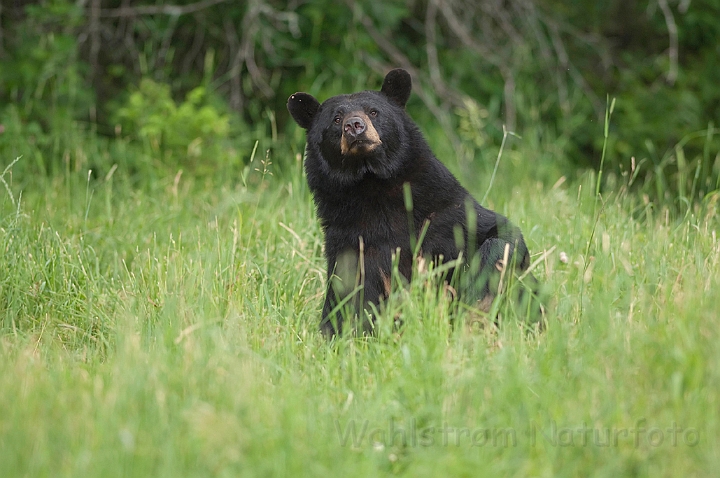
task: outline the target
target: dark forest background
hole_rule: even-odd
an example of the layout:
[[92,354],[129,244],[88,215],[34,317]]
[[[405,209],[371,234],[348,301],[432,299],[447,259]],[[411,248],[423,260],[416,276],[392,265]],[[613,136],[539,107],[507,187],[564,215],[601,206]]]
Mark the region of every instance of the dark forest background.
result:
[[412,72],[415,93],[408,107],[443,161],[450,152],[462,164],[493,162],[505,131],[515,132],[528,147],[527,162],[536,180],[553,183],[560,173],[572,178],[603,163],[605,189],[624,184],[648,199],[681,208],[716,198],[720,183],[720,0],[579,1],[537,0],[452,0],[360,2],[346,1],[191,0],[159,1],[97,0],[1,1],[0,12],[0,165],[22,156],[14,171],[52,176],[56,171],[92,169],[99,176],[118,166],[143,179],[172,173],[181,167],[197,175],[212,174],[221,165],[242,170],[256,149],[270,155],[279,173],[296,171],[297,156],[302,150],[302,134],[284,109],[288,95],[305,90],[323,99],[342,92],[378,87],[387,70],[400,66]]

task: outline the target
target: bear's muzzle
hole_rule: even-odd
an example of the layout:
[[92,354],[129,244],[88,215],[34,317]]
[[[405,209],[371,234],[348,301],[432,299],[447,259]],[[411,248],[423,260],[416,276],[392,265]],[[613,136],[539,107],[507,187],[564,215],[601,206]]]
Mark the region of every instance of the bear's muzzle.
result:
[[363,112],[354,111],[347,114],[342,121],[343,128],[340,146],[342,155],[350,154],[367,153],[373,151],[376,147],[382,143],[377,131],[374,126],[371,119]]

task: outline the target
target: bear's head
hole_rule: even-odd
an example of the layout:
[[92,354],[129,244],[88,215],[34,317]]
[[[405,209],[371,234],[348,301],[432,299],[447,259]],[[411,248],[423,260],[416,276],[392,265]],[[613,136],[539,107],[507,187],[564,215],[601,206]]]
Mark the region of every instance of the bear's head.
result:
[[411,78],[408,72],[402,69],[394,69],[387,74],[380,91],[364,91],[352,94],[333,96],[321,104],[309,93],[296,93],[289,98],[287,108],[294,119],[307,133],[307,145],[306,166],[309,181],[316,174],[331,179],[334,184],[345,184],[360,180],[368,173],[387,180],[404,165],[402,158],[408,157],[404,150],[409,147],[416,127],[403,110],[411,93]]

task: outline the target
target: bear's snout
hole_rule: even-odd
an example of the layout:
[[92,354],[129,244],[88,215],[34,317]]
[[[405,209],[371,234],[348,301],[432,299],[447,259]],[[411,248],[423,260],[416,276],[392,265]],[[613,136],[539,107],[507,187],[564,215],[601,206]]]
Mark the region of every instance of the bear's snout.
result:
[[365,132],[366,129],[366,125],[364,120],[358,116],[354,116],[345,120],[344,125],[344,133],[351,138],[355,138]]
[[342,122],[342,136],[340,146],[342,154],[365,154],[371,152],[382,142],[378,133],[370,117],[362,112],[353,111],[346,114]]

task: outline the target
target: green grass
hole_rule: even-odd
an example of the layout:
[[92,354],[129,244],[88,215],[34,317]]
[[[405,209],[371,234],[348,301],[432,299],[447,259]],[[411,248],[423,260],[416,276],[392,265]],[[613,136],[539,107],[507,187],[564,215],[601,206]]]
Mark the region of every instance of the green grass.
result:
[[[715,200],[676,219],[618,188],[597,198],[593,174],[552,188],[535,183],[517,171],[522,151],[505,151],[488,203],[521,225],[535,259],[548,252],[534,270],[551,295],[546,330],[538,335],[516,321],[508,305],[501,306],[501,325],[472,331],[461,325],[451,327],[447,299],[419,281],[393,295],[389,315],[403,314],[401,334],[383,326],[374,339],[342,339],[330,346],[317,331],[324,286],[321,233],[304,179],[298,174],[272,174],[273,166],[255,161],[243,178],[228,169],[215,180],[173,175],[139,186],[122,167],[112,174],[88,180],[87,171],[68,171],[53,178],[4,176],[12,195],[0,188],[0,476],[548,476],[711,476],[720,465],[720,347],[720,250]],[[488,184],[480,177],[468,185],[479,198]]]

